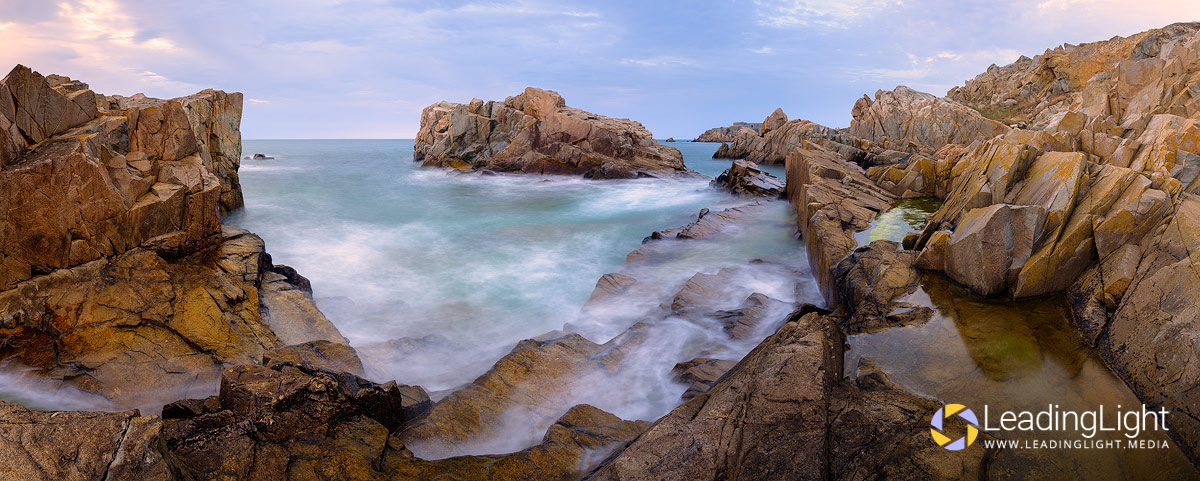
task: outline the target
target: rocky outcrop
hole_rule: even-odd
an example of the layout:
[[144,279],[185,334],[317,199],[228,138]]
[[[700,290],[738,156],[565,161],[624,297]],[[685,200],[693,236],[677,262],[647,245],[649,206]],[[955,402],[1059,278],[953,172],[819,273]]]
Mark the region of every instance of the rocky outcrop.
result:
[[737,195],[746,196],[761,196],[773,198],[779,197],[783,192],[784,182],[770,174],[763,171],[754,163],[746,160],[734,160],[730,167],[723,172],[710,183],[715,187],[724,188]]
[[414,160],[428,166],[441,166],[467,170],[577,175],[597,179],[666,176],[689,173],[678,150],[662,145],[639,122],[602,116],[567,106],[559,93],[530,87],[522,93],[499,102],[474,99],[468,104],[440,102],[424,108],[414,147]]
[[[287,294],[308,283],[292,269],[272,264],[260,238],[242,230],[221,226],[219,212],[241,205],[236,173],[240,144],[241,94],[211,90],[172,100],[96,95],[84,83],[58,76],[44,76],[18,65],[0,83],[0,224],[0,359],[35,368],[29,376],[105,395],[118,407],[144,407],[151,410],[183,395],[207,394],[223,366],[258,361],[266,349],[323,338],[345,342],[306,295]],[[276,332],[306,332],[282,342]]]
[[967,145],[975,141],[986,140],[1006,132],[1008,128],[1001,123],[988,119],[971,109],[956,102],[925,93],[916,91],[904,86],[899,86],[891,91],[876,91],[874,99],[864,96],[855,103],[852,110],[852,121],[847,133],[852,136],[885,145],[888,149],[931,154],[948,144]]
[[712,158],[743,159],[760,164],[782,164],[787,154],[802,147],[805,141],[831,141],[849,145],[855,142],[836,130],[805,120],[788,120],[786,114],[778,109],[765,119],[758,135],[752,136],[744,135],[733,139],[730,143],[720,146]]
[[738,138],[745,136],[757,136],[762,123],[735,122],[731,125],[726,127],[718,127],[707,130],[692,141],[696,142],[731,142]]
[[[1116,80],[1109,70],[1119,61],[1131,67],[1140,60],[1161,57],[1165,45],[1191,36],[1200,29],[1200,23],[1178,23],[1127,37],[1115,37],[1108,40],[1077,45],[1064,44],[1031,58],[1023,56],[1012,64],[1003,67],[992,65],[983,73],[948,92],[947,97],[976,109],[989,118],[1011,125],[1032,128],[1043,128],[1050,118],[1079,103],[1081,95],[1098,95],[1104,98],[1086,103],[1093,108],[1106,108],[1110,99],[1126,104],[1138,90],[1127,90],[1109,95],[1111,84],[1106,88],[1100,84],[1087,85],[1098,76],[1106,82]],[[1143,69],[1124,69],[1135,76],[1158,73]],[[1093,117],[1104,117],[1093,110],[1087,114]],[[1162,73],[1171,69],[1155,69]],[[1187,89],[1174,91],[1176,95]]]
[[834,287],[833,268],[858,247],[853,233],[866,230],[877,215],[891,207],[894,197],[874,184],[857,165],[844,160],[837,153],[822,149],[810,143],[804,148],[787,155],[785,196],[796,207],[798,227],[807,244],[809,261],[829,305],[836,305],[838,293]]
[[[274,269],[265,256],[261,239],[245,231],[226,227],[219,244],[178,259],[150,249],[137,248],[119,255],[27,280],[0,294],[0,342],[3,359],[37,368],[37,375],[109,397],[117,406],[139,406],[151,408],[184,396],[210,393],[221,369],[227,365],[258,362],[265,351],[283,345],[262,316],[260,298],[269,288],[261,280]],[[337,332],[322,316],[288,318],[286,324],[322,324]]]

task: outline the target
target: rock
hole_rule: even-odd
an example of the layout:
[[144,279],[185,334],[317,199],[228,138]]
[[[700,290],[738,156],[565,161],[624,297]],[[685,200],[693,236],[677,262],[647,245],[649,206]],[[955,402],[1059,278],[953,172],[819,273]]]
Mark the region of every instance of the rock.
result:
[[607,117],[566,106],[562,97],[554,91],[527,88],[524,92],[500,102],[473,101],[469,104],[437,103],[423,109],[420,127],[414,147],[414,160],[428,166],[442,166],[468,170],[578,175],[598,179],[690,174],[678,150],[661,144],[638,122]]
[[747,196],[761,196],[773,198],[779,197],[783,192],[784,182],[768,173],[764,172],[754,163],[746,160],[734,160],[730,167],[711,182],[712,186],[726,189],[735,194]]
[[937,231],[932,236],[918,256],[916,266],[922,269],[938,272],[944,271],[945,265],[946,250],[951,234],[949,231]]
[[852,111],[853,119],[848,130],[849,135],[875,142],[890,141],[897,142],[912,141],[931,153],[948,144],[968,145],[975,141],[983,141],[1004,133],[1008,130],[1005,125],[986,118],[973,110],[956,102],[913,90],[904,86],[898,86],[892,91],[877,91],[873,101],[865,97],[859,100]]
[[862,152],[851,145],[857,141],[835,130],[806,120],[795,119],[789,121],[783,116],[784,123],[766,131],[760,130],[759,136],[741,135],[730,140],[728,144],[724,144],[714,153],[713,158],[744,159],[760,164],[782,164],[788,154],[802,147],[805,141],[830,143],[849,151]]
[[640,434],[650,424],[644,421],[625,421],[589,405],[579,405],[570,409],[547,430],[541,444],[506,455],[462,456],[430,461],[407,456],[411,454],[384,457],[385,467],[392,479],[437,479],[478,480],[543,479],[577,479],[612,450]]
[[838,293],[834,285],[833,269],[858,246],[853,233],[866,230],[877,215],[891,208],[893,196],[875,185],[857,165],[841,159],[837,154],[808,144],[809,148],[793,152],[787,156],[785,195],[792,204],[796,206],[798,227],[807,244],[809,262],[829,305],[836,305]]
[[920,287],[920,272],[914,267],[918,252],[901,250],[895,241],[877,240],[866,246],[858,248],[835,267],[833,272],[840,301],[852,307],[852,313],[840,321],[841,329],[848,334],[875,332],[893,327],[928,321],[931,311],[926,307],[903,301]]
[[[207,149],[211,146],[225,152],[234,148],[211,138],[227,139],[240,135],[224,126],[240,121],[240,95],[211,91],[197,95],[230,97],[225,103],[238,115],[210,110],[207,119],[197,110],[191,121],[182,99],[166,101],[141,100],[124,104],[121,110],[97,111],[95,98],[85,102],[78,96],[91,90],[70,90],[71,99],[49,86],[41,76],[20,65],[0,82],[0,89],[11,93],[15,102],[0,108],[1,123],[12,125],[6,156],[0,164],[0,232],[22,232],[0,238],[0,290],[6,290],[37,274],[78,265],[150,243],[185,254],[210,246],[220,235],[218,212],[223,189],[236,190],[236,170],[225,178],[215,176],[205,167],[211,158],[224,159],[226,154]],[[199,129],[209,133],[209,141],[198,142],[195,134]]]
[[1005,292],[1032,254],[1034,245],[1041,235],[1046,222],[1046,210],[1039,206],[1014,206],[1007,204],[996,204],[985,208],[973,209],[964,216],[958,228],[951,236],[946,248],[945,271],[948,276],[980,295],[987,296]]
[[762,123],[735,122],[727,127],[718,127],[707,130],[692,141],[696,142],[730,142],[737,138],[745,136],[754,137],[758,136]]
[[677,364],[671,371],[674,380],[688,385],[688,389],[681,397],[685,401],[706,392],[727,372],[735,365],[737,361],[732,361],[708,358],[697,358]]
[[1130,89],[1113,96],[1108,95],[1112,85],[1100,86],[1115,77],[1108,72],[1115,65],[1123,64],[1127,69],[1133,63],[1161,61],[1157,55],[1146,55],[1147,51],[1170,51],[1168,44],[1186,41],[1194,36],[1200,25],[1193,23],[1177,23],[1166,27],[1124,37],[1067,47],[1059,46],[1032,58],[1023,56],[1012,64],[992,69],[949,91],[947,97],[976,109],[989,118],[1011,125],[1041,126],[1067,106],[1080,100],[1088,117],[1104,117],[1113,111],[1122,112],[1129,99],[1126,92],[1138,90]]
[[[316,340],[324,340],[340,344],[350,344],[316,306],[312,298],[310,285],[308,280],[297,274],[289,267],[283,265],[283,269],[276,268],[263,273],[259,294],[261,304],[264,308],[264,319],[281,342],[286,345],[304,343]],[[284,275],[280,270],[291,275]]]
[[0,341],[6,345],[4,359],[35,367],[44,376],[84,390],[103,394],[122,406],[141,406],[157,411],[157,406],[181,396],[207,394],[225,364],[257,363],[264,352],[281,344],[261,316],[258,298],[264,259],[262,239],[239,229],[227,228],[220,245],[180,259],[165,258],[151,250],[139,249],[26,281],[0,295],[0,318],[13,320],[0,331]]
[[787,303],[774,299],[760,293],[752,293],[743,303],[739,309],[718,311],[709,316],[722,322],[725,330],[729,335],[731,339],[738,340],[749,339],[762,328],[764,322],[769,321],[773,314],[778,312],[786,307],[792,307]]
[[665,142],[675,142],[675,139],[672,137],[671,137],[667,139],[666,138]]
[[0,455],[5,460],[0,472],[0,479],[11,480],[53,479],[66,481],[111,480],[169,480],[167,467],[156,447],[161,422],[157,416],[139,416],[136,411],[114,413],[92,412],[51,412],[31,411],[21,406],[0,401]]
[[325,340],[317,340],[273,349],[264,353],[262,364],[267,367],[272,368],[281,363],[286,363],[337,372],[346,372],[359,376],[363,376],[363,366],[354,348],[344,344],[335,343]]
[[879,373],[865,374],[855,381],[841,381],[841,336],[831,317],[810,313],[791,320],[721,378],[707,393],[699,394],[669,413],[584,478],[590,480],[656,479],[661,480],[774,479],[862,479],[872,473],[886,473],[890,479],[957,479],[981,477],[987,468],[986,460],[994,454],[981,449],[955,453],[929,442],[928,424],[914,422],[914,413],[934,412],[941,404],[899,390]]
[[316,479],[327,477],[342,479],[382,479],[378,469],[381,459],[400,455],[402,448],[388,437],[407,421],[406,397],[394,383],[378,385],[346,373],[338,373],[282,363],[271,368],[247,365],[228,369],[222,374],[220,395],[205,401],[177,403],[164,409],[161,447],[172,470],[187,479]]
[[781,108],[776,108],[762,123],[759,132],[761,135],[765,135],[779,128],[788,122],[788,117]]
[[492,452],[512,447],[522,441],[512,439],[504,430],[517,428],[506,424],[515,419],[524,424],[540,419],[541,426],[521,426],[539,432],[564,413],[565,408],[575,404],[572,391],[590,370],[596,369],[595,361],[604,355],[604,348],[574,333],[556,339],[543,341],[526,340],[520,343],[508,354],[497,361],[494,367],[470,384],[452,393],[432,406],[428,414],[406,426],[401,436],[403,443],[419,455],[427,457],[441,457]]
[[[1183,451],[1195,460],[1200,452],[1200,427],[1197,396],[1190,388],[1200,382],[1196,345],[1200,340],[1200,306],[1194,301],[1200,292],[1200,199],[1186,194],[1181,200],[1177,211],[1160,236],[1150,243],[1118,307],[1110,317],[1098,343],[1099,352],[1145,403],[1167,408],[1169,432]],[[1131,261],[1116,260],[1118,265]]]
[[583,308],[584,312],[594,309],[598,306],[619,297],[638,281],[635,278],[621,273],[610,273],[604,275],[598,280],[594,289],[588,300],[585,303]]

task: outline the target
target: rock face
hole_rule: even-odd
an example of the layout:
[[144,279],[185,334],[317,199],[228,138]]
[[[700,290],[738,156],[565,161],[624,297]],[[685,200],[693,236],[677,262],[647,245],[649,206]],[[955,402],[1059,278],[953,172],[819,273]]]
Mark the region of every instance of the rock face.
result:
[[731,142],[736,139],[745,136],[757,136],[762,123],[735,122],[731,125],[726,127],[718,127],[707,130],[692,141],[696,142]]
[[754,163],[746,160],[734,160],[730,167],[711,182],[712,186],[724,188],[737,195],[750,196],[760,196],[776,198],[783,194],[784,182],[770,174],[763,171]]
[[639,122],[602,116],[567,106],[560,95],[552,91],[528,88],[522,93],[499,102],[474,99],[468,104],[440,102],[424,108],[414,148],[414,160],[428,166],[442,166],[468,170],[578,175],[596,179],[666,176],[689,173],[678,150],[662,145]]
[[222,366],[258,361],[265,350],[282,346],[278,332],[305,331],[311,334],[287,339],[287,344],[322,338],[345,342],[307,296],[283,294],[308,282],[291,269],[272,264],[260,238],[242,230],[221,226],[219,212],[241,206],[236,170],[240,149],[241,94],[209,90],[174,100],[96,95],[84,83],[58,76],[45,77],[18,65],[0,83],[0,222],[0,359],[36,368],[31,375],[107,396],[116,406],[156,408],[164,402],[209,390]]
[[116,413],[84,412],[48,412],[32,411],[15,404],[0,402],[0,455],[4,460],[0,473],[0,480],[27,480],[50,479],[69,481],[112,480],[168,480],[168,470],[156,446],[161,422],[157,416],[140,417],[136,411]]
[[[852,110],[852,121],[848,131],[849,135],[875,142],[890,143],[893,150],[934,152],[949,144],[967,145],[977,140],[987,140],[1008,130],[1000,123],[986,118],[971,109],[952,101],[914,90],[904,86],[898,86],[892,91],[876,91],[874,100],[865,96],[857,101]],[[917,149],[903,144],[907,142],[914,143]]]

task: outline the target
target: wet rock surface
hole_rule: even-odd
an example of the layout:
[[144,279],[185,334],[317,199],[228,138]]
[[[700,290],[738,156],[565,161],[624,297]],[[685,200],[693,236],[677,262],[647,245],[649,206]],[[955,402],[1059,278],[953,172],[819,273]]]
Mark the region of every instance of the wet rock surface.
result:
[[662,145],[638,122],[602,116],[567,106],[561,96],[555,92],[530,87],[520,94],[500,102],[475,100],[468,104],[439,102],[422,110],[420,127],[414,147],[414,160],[429,166],[442,166],[468,170],[577,175],[597,179],[671,176],[692,173],[683,164],[682,154],[676,149]]

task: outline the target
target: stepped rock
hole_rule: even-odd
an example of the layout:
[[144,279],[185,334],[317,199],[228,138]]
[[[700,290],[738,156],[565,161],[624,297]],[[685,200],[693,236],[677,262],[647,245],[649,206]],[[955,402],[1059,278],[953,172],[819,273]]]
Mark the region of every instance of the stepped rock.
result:
[[662,145],[638,122],[602,116],[567,106],[558,92],[531,88],[502,102],[474,100],[468,104],[441,102],[426,107],[422,112],[420,126],[414,146],[414,160],[428,166],[443,166],[467,170],[578,175],[598,179],[690,174],[678,150]]

